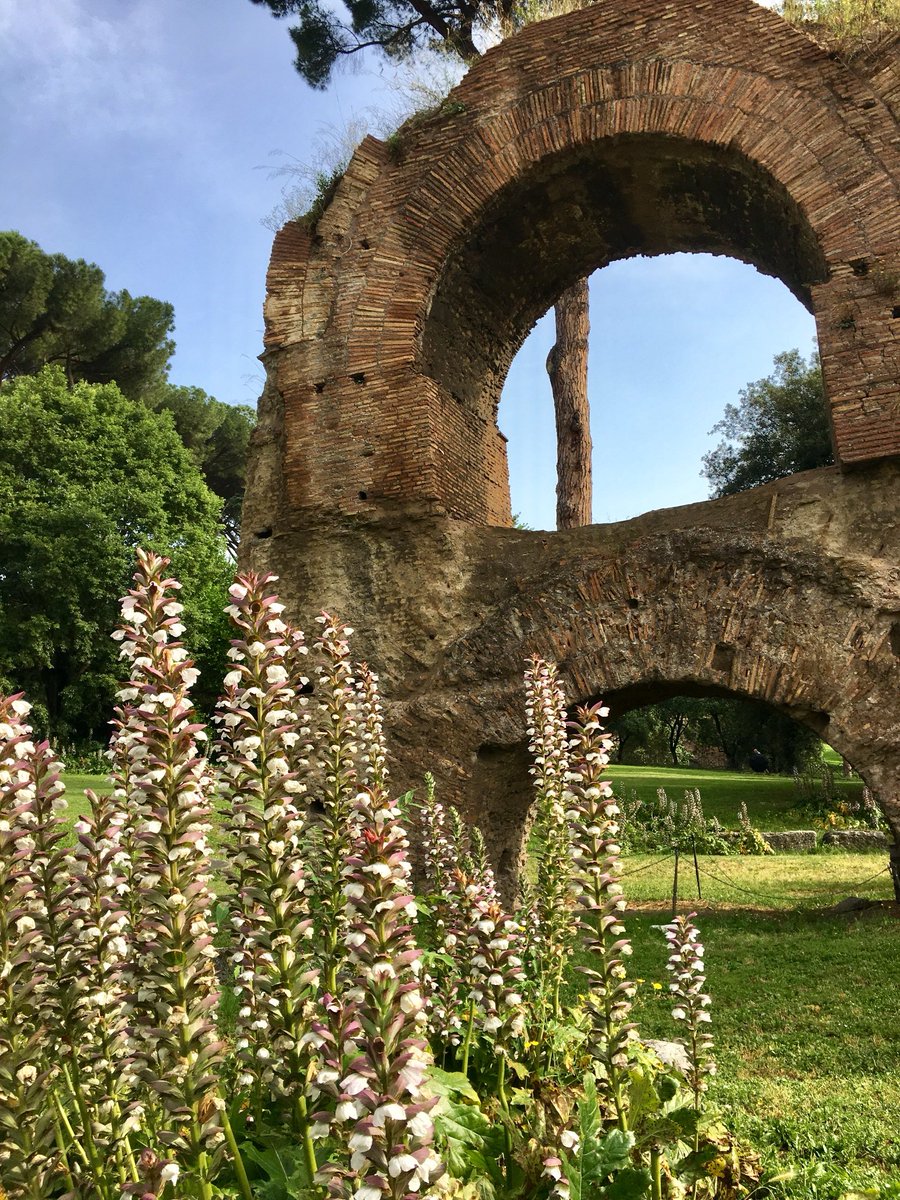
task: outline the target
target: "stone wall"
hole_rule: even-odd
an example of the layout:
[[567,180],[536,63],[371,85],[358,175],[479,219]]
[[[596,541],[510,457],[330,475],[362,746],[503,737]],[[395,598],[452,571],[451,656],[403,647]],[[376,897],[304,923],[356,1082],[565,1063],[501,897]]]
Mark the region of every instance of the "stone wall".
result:
[[836,467],[809,472],[730,498],[651,513],[631,521],[554,533],[483,527],[442,517],[387,520],[348,519],[298,531],[281,531],[254,548],[253,565],[280,573],[283,598],[309,631],[321,607],[338,612],[355,628],[354,652],[375,666],[383,681],[392,775],[398,788],[421,785],[423,771],[433,770],[442,796],[484,827],[496,862],[507,883],[516,872],[531,801],[522,677],[526,658],[534,652],[557,662],[570,704],[605,698],[619,711],[678,694],[730,695],[761,700],[816,730],[861,773],[900,836],[900,522],[896,520],[900,464],[881,464],[843,475]]

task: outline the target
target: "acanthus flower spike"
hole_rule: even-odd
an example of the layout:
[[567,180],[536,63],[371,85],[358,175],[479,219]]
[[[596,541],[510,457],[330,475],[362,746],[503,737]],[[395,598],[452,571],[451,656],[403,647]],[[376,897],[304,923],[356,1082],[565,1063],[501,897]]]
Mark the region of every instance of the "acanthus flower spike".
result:
[[708,1089],[708,1077],[716,1072],[712,1050],[713,1040],[706,1027],[711,1023],[710,1009],[711,999],[705,988],[706,982],[704,949],[692,914],[678,916],[670,923],[662,927],[669,951],[667,969],[672,976],[670,990],[674,1003],[672,1017],[683,1024],[687,1034],[682,1040],[689,1065],[687,1078],[694,1095],[695,1108],[699,1110],[702,1094]]
[[25,721],[31,707],[21,694],[0,698],[0,1110],[17,1116],[0,1124],[0,1177],[12,1195],[34,1198],[43,1196],[58,1168],[53,1109],[45,1103],[52,1072],[47,1058],[29,947],[36,925],[24,904],[30,885],[25,869],[25,857],[35,848],[30,813],[36,787],[28,759],[36,752],[31,728]]
[[533,656],[525,673],[527,723],[532,763],[530,769],[537,795],[535,829],[541,847],[532,899],[534,910],[525,920],[530,927],[529,946],[539,1019],[542,1023],[548,1016],[559,1017],[560,991],[563,974],[574,950],[577,925],[572,919],[574,903],[567,811],[571,794],[569,788],[569,756],[565,701],[555,666]]
[[[227,871],[233,894],[231,921],[236,934],[237,1051],[241,1062],[240,1087],[283,1096],[298,1133],[306,1139],[309,1127],[306,1091],[313,1046],[308,1036],[318,978],[310,948],[312,929],[305,892],[304,831],[306,779],[310,749],[303,638],[281,619],[282,606],[269,589],[275,577],[239,576],[232,588],[229,613],[238,632],[230,653],[233,667],[226,679],[226,692],[217,709],[220,753],[226,765],[220,779],[220,793],[231,815],[232,852]],[[308,1158],[314,1171],[314,1154]]]
[[212,1018],[220,996],[215,967],[209,849],[211,772],[197,745],[207,735],[195,718],[188,692],[198,676],[179,640],[184,628],[179,619],[182,607],[175,597],[176,582],[165,575],[167,560],[139,549],[135,585],[122,604],[123,623],[118,632],[124,658],[133,666],[123,713],[133,753],[128,780],[143,882],[140,922],[134,930],[134,970],[130,1000],[135,1050],[146,1085],[159,1096],[167,1127],[157,1135],[196,1177],[202,1199],[207,1199],[223,1139],[219,1116],[222,1103],[217,1094],[217,1075],[224,1048]]
[[434,1131],[428,1109],[437,1101],[424,1098],[423,1083],[432,1058],[422,1031],[426,1013],[420,987],[421,951],[416,948],[410,923],[417,913],[411,892],[407,839],[396,803],[378,786],[359,791],[354,804],[359,837],[344,867],[348,965],[352,978],[348,994],[355,1020],[355,1056],[343,1058],[345,1073],[336,1083],[339,1106],[357,1104],[364,1114],[347,1130],[350,1175],[342,1177],[342,1188],[346,1196],[366,1191],[401,1200],[412,1192],[425,1195],[444,1170],[430,1145]]
[[621,873],[621,849],[618,843],[618,810],[609,782],[602,777],[609,758],[609,736],[604,732],[600,721],[609,712],[599,704],[580,709],[571,725],[570,753],[572,766],[570,781],[572,796],[569,814],[574,879],[585,948],[592,954],[596,966],[582,968],[590,983],[589,1011],[592,1018],[592,1053],[599,1069],[607,1080],[621,1130],[628,1127],[624,1086],[631,1057],[630,1043],[636,1038],[635,1025],[628,1020],[636,985],[628,979],[623,960],[632,953],[622,920],[626,904],[619,878]]

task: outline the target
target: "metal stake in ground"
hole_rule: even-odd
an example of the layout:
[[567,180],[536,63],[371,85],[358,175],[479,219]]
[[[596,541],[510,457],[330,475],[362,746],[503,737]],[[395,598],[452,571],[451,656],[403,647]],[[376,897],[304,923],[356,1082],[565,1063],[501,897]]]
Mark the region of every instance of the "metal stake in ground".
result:
[[696,846],[696,841],[693,836],[691,840],[692,846],[693,860],[695,871],[695,876],[697,888],[698,899],[702,899],[702,894],[699,867]]
[[680,847],[676,846],[675,851],[674,869],[671,912],[673,919],[677,913],[678,891],[678,875],[679,867]]

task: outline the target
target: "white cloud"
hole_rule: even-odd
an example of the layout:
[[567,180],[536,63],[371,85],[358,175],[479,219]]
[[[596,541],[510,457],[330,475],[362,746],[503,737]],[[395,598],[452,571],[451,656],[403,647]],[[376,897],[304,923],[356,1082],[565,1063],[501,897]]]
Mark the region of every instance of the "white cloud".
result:
[[175,111],[175,80],[162,61],[160,51],[163,44],[161,14],[153,0],[36,0],[0,0],[0,72],[8,98],[12,93],[17,117],[22,124],[43,124],[50,115],[60,130],[76,130],[79,139],[103,138],[115,133],[156,134],[172,122]]

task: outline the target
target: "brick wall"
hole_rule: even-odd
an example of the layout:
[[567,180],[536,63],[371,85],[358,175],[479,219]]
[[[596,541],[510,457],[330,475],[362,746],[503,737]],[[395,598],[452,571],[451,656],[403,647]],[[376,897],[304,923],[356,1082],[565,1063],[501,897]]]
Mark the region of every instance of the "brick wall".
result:
[[[510,517],[504,441],[495,426],[496,405],[509,363],[534,321],[569,281],[617,257],[684,249],[731,253],[783,278],[815,313],[838,458],[845,466],[900,453],[900,84],[894,57],[872,65],[871,75],[842,66],[808,38],[749,0],[628,0],[612,9],[599,5],[533,26],[491,51],[470,71],[439,115],[407,124],[391,146],[366,138],[313,232],[292,223],[276,238],[268,280],[266,347],[270,381],[283,400],[283,429],[259,440],[254,454],[278,463],[286,483],[275,524],[408,508],[441,512],[477,523],[508,524]],[[252,478],[271,479],[272,470],[252,473],[248,505],[262,514],[268,500],[253,493]]]

